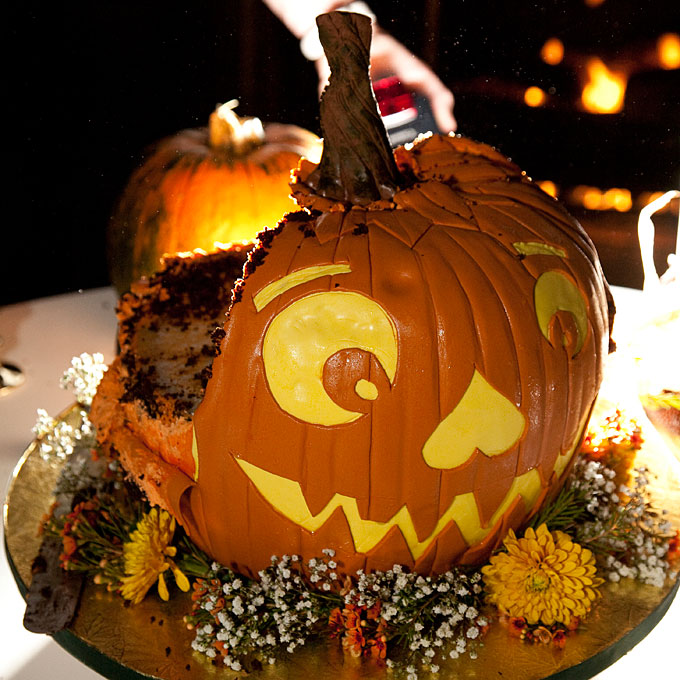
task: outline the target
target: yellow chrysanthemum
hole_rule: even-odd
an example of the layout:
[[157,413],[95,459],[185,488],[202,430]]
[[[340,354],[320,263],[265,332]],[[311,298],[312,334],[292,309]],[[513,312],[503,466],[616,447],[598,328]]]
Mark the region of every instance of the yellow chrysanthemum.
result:
[[124,570],[126,575],[121,580],[122,585],[121,593],[124,598],[136,603],[141,602],[152,585],[158,580],[158,593],[163,600],[169,600],[169,595],[163,574],[169,568],[174,575],[176,584],[184,592],[188,591],[190,586],[189,581],[172,559],[176,555],[177,549],[170,545],[174,536],[175,520],[168,512],[153,507],[149,513],[143,516],[132,533],[128,542],[124,543]]
[[604,581],[596,575],[595,559],[591,551],[572,541],[567,534],[560,531],[550,532],[543,523],[537,530],[527,529],[523,538],[517,538],[512,530],[503,542],[507,550],[492,557],[489,564],[482,568],[489,601],[505,614],[512,617],[524,617],[529,624],[542,623],[546,625],[561,623],[568,626],[574,617],[580,618],[586,615],[593,603],[600,595],[598,588]]

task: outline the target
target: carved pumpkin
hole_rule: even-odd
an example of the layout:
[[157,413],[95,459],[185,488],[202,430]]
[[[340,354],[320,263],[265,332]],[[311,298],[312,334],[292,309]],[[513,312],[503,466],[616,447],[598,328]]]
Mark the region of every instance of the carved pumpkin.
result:
[[113,214],[109,227],[109,257],[112,282],[121,293],[127,291],[131,283],[160,269],[160,259],[163,254],[202,249],[209,252],[215,249],[215,242],[228,243],[254,238],[264,226],[274,226],[284,213],[294,208],[289,187],[291,169],[297,166],[300,157],[319,158],[320,140],[313,134],[299,127],[272,123],[264,125],[256,118],[239,118],[233,111],[236,102],[228,102],[211,114],[209,127],[182,131],[157,143],[146,162],[132,175]]
[[482,562],[511,526],[517,529],[562,482],[583,433],[598,389],[609,340],[608,292],[593,245],[576,221],[510,162],[490,147],[457,137],[432,136],[396,153],[396,165],[377,114],[367,75],[370,24],[359,16],[333,12],[318,19],[333,75],[322,101],[324,155],[318,167],[303,161],[292,189],[305,210],[291,214],[273,231],[265,232],[238,288],[204,398],[194,417],[194,480],[173,481],[169,503],[195,541],[221,562],[251,575],[268,564],[272,554],[298,554],[307,559],[333,547],[343,570],[387,569],[397,562],[423,573],[441,572],[454,564]]

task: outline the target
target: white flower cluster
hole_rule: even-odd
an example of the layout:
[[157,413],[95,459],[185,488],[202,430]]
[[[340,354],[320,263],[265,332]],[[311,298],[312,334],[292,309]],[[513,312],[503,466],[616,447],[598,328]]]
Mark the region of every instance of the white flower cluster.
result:
[[[357,573],[356,585],[345,595],[345,604],[370,607],[380,600],[381,606],[380,615],[406,642],[404,650],[410,664],[406,669],[408,680],[417,678],[417,664],[430,673],[436,673],[440,670],[439,662],[457,658],[466,653],[472,658],[476,658],[476,641],[480,638],[488,623],[480,613],[482,598],[481,574],[477,571],[469,575],[460,571],[449,571],[437,577],[424,577],[415,573],[405,572],[401,566],[396,565],[386,572]],[[386,664],[394,669],[395,663],[388,659]]]
[[[259,572],[259,581],[245,579],[216,563],[212,564],[212,572],[206,581],[220,586],[209,588],[199,603],[200,609],[209,614],[211,622],[198,625],[192,647],[212,658],[218,655],[214,643],[223,643],[224,663],[234,671],[242,670],[244,659],[262,659],[273,664],[281,650],[291,653],[304,644],[313,633],[315,625],[321,617],[327,615],[325,607],[304,582],[301,575],[302,567],[299,557],[285,555],[280,559],[274,556],[270,567]],[[330,590],[330,582],[338,577],[331,568],[332,561],[310,560],[308,567],[309,578],[323,590]]]
[[[94,428],[88,417],[87,411],[83,409],[79,411],[80,423],[75,427],[63,420],[54,419],[43,409],[37,409],[37,422],[32,431],[37,437],[40,455],[44,460],[65,459],[73,453],[77,445],[95,446]],[[91,354],[84,353],[72,359],[70,368],[65,371],[60,383],[63,388],[72,390],[78,404],[86,408],[90,406],[98,385],[107,367],[104,362],[102,353]]]
[[49,416],[45,409],[37,409],[37,421],[33,431],[37,438],[37,443],[41,458],[47,461],[56,459],[63,460],[70,456],[77,446],[95,446],[94,428],[88,417],[87,412],[83,410],[80,411],[80,424],[74,427],[64,420],[57,420]]
[[575,540],[594,551],[598,559],[598,566],[610,581],[617,582],[622,578],[634,578],[646,584],[662,587],[665,582],[669,567],[666,557],[671,536],[671,524],[651,506],[648,488],[648,470],[643,467],[636,468],[632,477],[632,488],[615,484],[615,471],[600,462],[581,459],[576,462],[572,475],[572,485],[584,492],[587,504],[586,508],[592,519],[580,523],[575,533]]
[[72,358],[70,367],[64,374],[61,380],[61,386],[65,389],[71,389],[78,403],[90,407],[98,385],[107,369],[103,355],[99,353],[91,354],[83,353],[79,356]]

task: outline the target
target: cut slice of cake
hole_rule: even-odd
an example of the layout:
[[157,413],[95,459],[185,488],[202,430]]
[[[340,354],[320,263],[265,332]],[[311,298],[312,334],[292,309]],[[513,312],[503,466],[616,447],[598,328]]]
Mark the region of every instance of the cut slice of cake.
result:
[[194,476],[195,466],[192,450],[192,416],[201,400],[215,351],[214,332],[222,327],[230,303],[234,282],[241,277],[251,244],[233,246],[210,254],[201,251],[165,258],[163,270],[148,280],[143,279],[121,298],[117,312],[119,323],[119,353],[102,380],[92,405],[91,418],[96,427],[98,439],[105,451],[120,459],[124,467],[145,492],[152,503],[168,506],[157,490],[177,476],[177,469],[190,478]]

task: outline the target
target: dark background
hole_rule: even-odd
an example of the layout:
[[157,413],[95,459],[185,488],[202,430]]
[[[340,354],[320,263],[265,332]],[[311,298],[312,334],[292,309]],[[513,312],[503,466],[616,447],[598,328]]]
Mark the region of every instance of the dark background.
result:
[[[296,41],[259,0],[184,1],[79,0],[59,3],[15,2],[6,14],[5,31],[11,49],[6,64],[5,107],[9,109],[9,184],[5,189],[0,304],[108,284],[104,235],[112,207],[148,143],[183,128],[203,125],[216,103],[238,97],[240,114],[256,115],[265,120],[298,124],[318,133],[317,79],[313,66],[302,58]],[[635,193],[668,189],[679,186],[680,72],[640,66],[648,49],[662,32],[680,29],[680,11],[676,0],[656,0],[652,3],[608,0],[593,9],[580,0],[558,0],[536,3],[525,0],[370,1],[382,26],[431,64],[455,94],[459,132],[495,145],[537,179],[550,179],[564,186],[583,184],[626,187]],[[581,112],[577,104],[583,56],[593,54],[607,60],[639,62],[630,80],[623,114],[598,116]],[[539,58],[540,47],[550,36],[557,36],[565,43],[568,58],[558,68],[545,65]],[[522,91],[529,85],[538,85],[554,94],[548,107],[533,110],[521,104]]]

